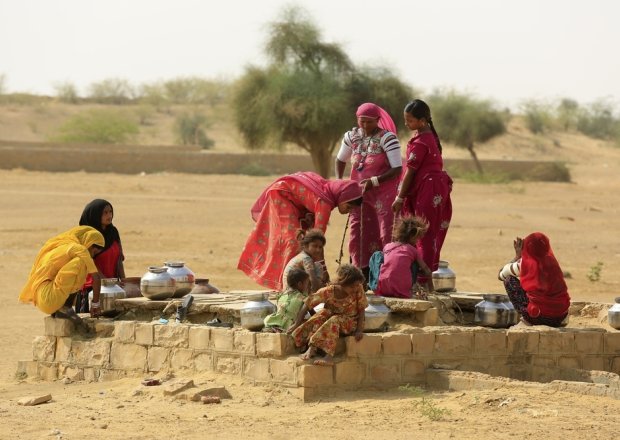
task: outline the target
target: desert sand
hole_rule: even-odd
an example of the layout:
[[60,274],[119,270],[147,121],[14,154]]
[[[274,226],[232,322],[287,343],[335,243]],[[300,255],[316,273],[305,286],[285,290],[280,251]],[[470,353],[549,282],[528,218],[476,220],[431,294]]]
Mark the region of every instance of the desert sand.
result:
[[[156,389],[140,390],[140,378],[101,383],[47,383],[15,378],[17,360],[31,358],[31,340],[43,332],[43,314],[31,305],[17,304],[17,297],[39,248],[46,239],[77,224],[83,206],[94,197],[106,198],[114,204],[116,224],[123,240],[128,276],[142,276],[147,266],[171,259],[181,259],[201,277],[206,277],[222,290],[259,288],[236,269],[237,258],[252,225],[248,210],[259,193],[274,177],[161,174],[132,175],[30,172],[23,170],[0,170],[0,254],[2,317],[0,324],[0,438],[137,438],[293,438],[412,438],[418,435],[428,439],[460,438],[576,438],[616,439],[620,401],[533,389],[499,388],[489,391],[430,393],[426,396],[436,407],[448,410],[435,422],[412,405],[418,399],[398,390],[346,393],[314,403],[301,403],[285,389],[251,385],[236,377],[207,374],[194,377],[195,382],[225,385],[234,397],[217,406],[171,400]],[[620,149],[576,135],[558,135],[553,146],[549,141],[514,143],[525,134],[515,134],[511,145],[498,143],[481,150],[481,158],[560,159],[568,161],[572,176],[572,183],[515,182],[503,184],[479,184],[456,180],[453,193],[454,216],[442,254],[456,272],[459,291],[500,292],[503,288],[496,278],[498,268],[513,255],[512,238],[538,230],[548,234],[559,262],[570,275],[567,281],[572,299],[611,303],[620,293],[620,221],[618,201],[620,186]],[[333,271],[346,219],[334,212],[328,230],[326,256]],[[53,401],[36,407],[19,407],[15,401],[24,395],[52,393]],[[589,281],[587,274],[599,261],[604,263],[599,281]],[[462,156],[464,152],[446,148],[446,156]]]

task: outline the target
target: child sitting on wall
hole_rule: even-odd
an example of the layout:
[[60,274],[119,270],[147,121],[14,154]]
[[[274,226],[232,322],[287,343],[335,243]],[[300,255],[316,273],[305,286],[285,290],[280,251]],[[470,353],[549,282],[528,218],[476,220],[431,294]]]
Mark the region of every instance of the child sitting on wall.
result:
[[420,217],[404,216],[398,223],[394,232],[393,242],[387,244],[383,250],[384,261],[379,270],[378,283],[375,293],[382,296],[389,297],[411,298],[416,289],[416,279],[414,279],[414,271],[413,267],[415,263],[427,279],[426,288],[432,293],[434,289],[432,278],[432,273],[423,260],[422,254],[415,245],[427,230],[427,225]]
[[307,231],[299,230],[298,237],[301,247],[301,252],[291,259],[287,264],[284,270],[283,275],[282,284],[287,286],[287,275],[292,268],[299,268],[306,271],[310,278],[310,294],[325,286],[329,280],[329,276],[326,269],[324,257],[324,247],[326,243],[326,239],[323,232],[318,229],[312,229]]
[[276,312],[265,317],[264,322],[266,331],[279,332],[285,331],[294,323],[307,295],[310,284],[310,277],[308,273],[302,269],[298,268],[293,268],[288,272],[286,280],[288,288],[278,296]]

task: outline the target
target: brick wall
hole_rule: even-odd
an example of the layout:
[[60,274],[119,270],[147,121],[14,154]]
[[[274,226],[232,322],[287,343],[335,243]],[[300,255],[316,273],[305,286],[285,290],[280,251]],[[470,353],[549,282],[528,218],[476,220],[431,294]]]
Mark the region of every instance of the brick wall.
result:
[[239,375],[257,382],[274,383],[298,389],[301,397],[309,398],[339,389],[390,387],[402,384],[427,382],[427,369],[445,368],[455,370],[474,371],[524,380],[543,381],[571,378],[579,369],[608,371],[620,374],[620,331],[608,332],[602,329],[571,329],[533,328],[500,330],[477,327],[428,327],[403,333],[366,334],[360,342],[351,337],[341,338],[334,367],[316,366],[301,362],[290,337],[284,334],[255,333],[240,329],[228,329],[189,324],[174,325],[129,321],[90,321],[96,336],[90,339],[75,338],[73,326],[69,321],[47,317],[45,321],[45,335],[36,337],[33,343],[33,360],[19,362],[19,372],[46,380],[68,377],[74,380],[105,381],[130,375],[141,376],[170,371],[189,374],[202,371],[211,371]]

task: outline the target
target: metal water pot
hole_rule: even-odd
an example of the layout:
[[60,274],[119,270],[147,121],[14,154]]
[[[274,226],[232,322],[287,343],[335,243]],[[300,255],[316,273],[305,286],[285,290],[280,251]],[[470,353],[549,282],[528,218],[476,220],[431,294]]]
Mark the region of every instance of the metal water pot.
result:
[[[126,298],[126,291],[118,285],[118,279],[114,278],[103,278],[101,281],[101,287],[99,299],[101,313],[105,316],[113,315],[117,313],[114,303],[116,299],[122,299]],[[89,307],[91,303],[92,305],[93,293],[92,290],[89,294]]]
[[608,322],[611,327],[620,330],[620,297],[615,298],[615,303],[608,311]]
[[264,326],[264,318],[268,315],[274,313],[277,307],[268,300],[268,293],[260,293],[247,296],[248,301],[244,305],[240,311],[241,325],[245,329],[253,331],[260,331]]
[[176,285],[175,291],[173,297],[179,298],[191,292],[195,285],[195,274],[187,267],[186,267],[184,262],[178,261],[169,261],[164,263],[164,266],[168,268],[168,273],[175,279]]
[[365,311],[365,318],[364,331],[384,331],[387,326],[387,321],[390,311],[390,310],[385,304],[385,297],[374,295],[367,295],[368,305]]
[[440,260],[438,269],[432,273],[433,284],[436,292],[451,292],[456,291],[456,275],[454,271],[449,267],[448,261]]
[[507,328],[518,323],[519,315],[510,301],[507,295],[503,294],[483,294],[483,301],[476,304],[474,322],[479,325],[487,327],[500,328]]
[[147,273],[142,276],[140,284],[140,290],[143,296],[151,300],[164,300],[172,297],[176,289],[176,282],[168,272],[168,267],[162,267],[150,266]]

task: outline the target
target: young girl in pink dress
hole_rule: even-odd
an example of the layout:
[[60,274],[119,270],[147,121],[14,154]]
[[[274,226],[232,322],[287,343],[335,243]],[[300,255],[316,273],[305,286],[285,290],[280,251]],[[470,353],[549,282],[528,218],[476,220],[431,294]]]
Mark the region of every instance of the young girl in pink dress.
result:
[[[417,99],[407,104],[404,111],[405,125],[416,133],[407,144],[406,161],[406,169],[401,177],[399,192],[392,205],[392,209],[396,214],[420,216],[428,223],[428,230],[419,241],[417,247],[421,251],[425,263],[433,271],[437,270],[441,251],[452,216],[452,207],[450,195],[452,188],[452,180],[443,169],[443,161],[441,153],[441,144],[432,120],[429,106],[423,101]],[[419,281],[425,281],[423,277]]]
[[412,267],[414,263],[418,264],[419,269],[424,275],[426,279],[426,287],[430,293],[434,290],[431,271],[425,263],[420,252],[416,247],[416,243],[425,233],[427,229],[426,223],[419,217],[406,216],[402,218],[397,225],[394,236],[394,241],[386,245],[383,250],[384,261],[380,268],[378,284],[375,294],[390,297],[411,298],[414,287],[413,271]]
[[350,233],[349,250],[352,264],[366,272],[371,255],[391,241],[394,216],[391,205],[397,193],[398,179],[402,169],[402,160],[399,142],[396,133],[396,126],[387,112],[372,102],[360,105],[356,113],[358,126],[345,133],[336,161],[336,176],[342,179],[347,161],[351,162],[351,180],[360,182],[364,192],[364,199],[361,207],[350,211]]

